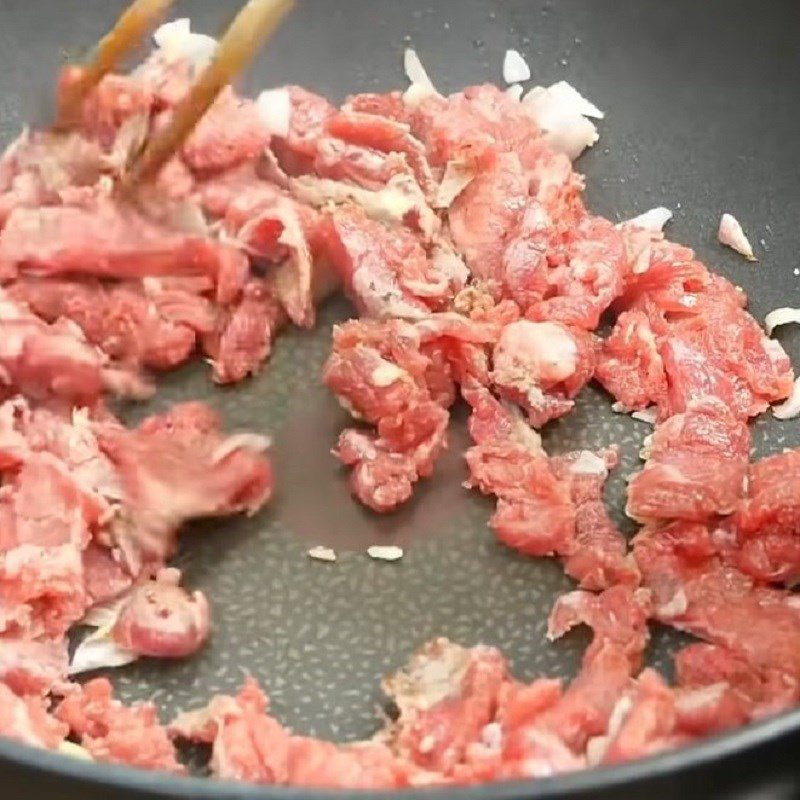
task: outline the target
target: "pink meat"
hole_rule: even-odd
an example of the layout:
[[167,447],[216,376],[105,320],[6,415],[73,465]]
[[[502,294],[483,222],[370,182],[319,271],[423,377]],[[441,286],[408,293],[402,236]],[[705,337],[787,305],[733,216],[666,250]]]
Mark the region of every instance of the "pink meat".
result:
[[201,648],[209,636],[210,628],[210,611],[208,601],[202,592],[196,591],[190,594],[179,586],[180,574],[177,570],[163,569],[157,575],[155,581],[147,581],[134,588],[124,601],[112,629],[111,634],[117,644],[126,649],[141,655],[159,658],[182,658],[193,654]]
[[16,694],[4,684],[0,682],[0,735],[7,737],[31,746],[47,749],[56,749],[65,738],[68,732],[67,726],[53,718],[48,711],[47,702],[38,696],[20,696]]
[[180,290],[163,290],[156,281],[144,285],[137,280],[109,286],[93,281],[22,278],[9,287],[9,296],[28,305],[37,315],[51,323],[62,317],[70,319],[80,327],[88,342],[97,346],[112,359],[128,364],[159,369],[173,368],[188,360],[196,346],[197,334],[211,331],[215,321],[212,305],[203,295]]
[[354,206],[340,209],[332,213],[327,241],[328,257],[341,276],[345,290],[363,315],[373,317],[417,317],[443,305],[454,292],[451,276],[439,269],[428,257],[416,237],[403,227],[391,228],[368,218],[364,212]]
[[218,242],[164,228],[130,210],[106,200],[87,208],[64,206],[14,210],[0,236],[0,268],[6,277],[14,277],[19,271],[51,277],[69,274],[93,277],[129,279],[153,276],[186,275],[203,275],[211,277],[217,288],[217,298],[223,302],[232,299],[240,290],[248,271],[247,259],[239,250]]
[[454,244],[461,253],[475,278],[501,282],[503,275],[503,256],[508,233],[520,220],[526,204],[528,192],[528,181],[518,157],[512,153],[500,155],[492,166],[478,174],[454,201],[449,210],[449,222]]
[[203,348],[212,360],[213,377],[216,382],[223,384],[236,382],[258,372],[269,357],[274,339],[285,321],[285,314],[272,288],[262,279],[253,278],[245,285],[241,298],[235,305],[219,316],[216,325],[203,340]]
[[792,585],[800,573],[800,507],[795,490],[800,474],[800,450],[790,450],[757,461],[749,469],[747,495],[740,505],[737,518],[738,541],[737,562],[744,571],[758,579],[769,582],[785,582]]
[[232,88],[226,87],[203,117],[183,147],[182,155],[188,165],[194,170],[200,172],[220,171],[257,158],[268,144],[271,137],[261,120],[258,109],[253,101],[237,97]]
[[129,524],[118,528],[115,533],[129,563],[136,564],[141,558],[162,560],[173,551],[176,530],[186,520],[197,517],[227,515],[241,512],[254,513],[269,499],[273,486],[272,467],[263,453],[265,440],[248,434],[225,437],[222,433],[220,420],[212,410],[200,403],[189,402],[175,406],[166,413],[149,417],[134,430],[127,430],[118,425],[108,424],[97,426],[101,447],[119,472],[125,500],[129,507]]
[[68,671],[68,657],[66,641],[60,638],[50,639],[43,637],[36,639],[29,639],[29,629],[24,629],[17,636],[8,634],[0,636],[0,682],[21,697],[32,695],[44,696],[54,688],[65,685]]
[[410,767],[403,765],[384,745],[368,743],[338,746],[331,743],[293,735],[267,712],[267,699],[252,679],[248,679],[237,697],[221,695],[214,698],[206,708],[181,714],[170,726],[170,732],[176,737],[212,744],[211,766],[212,774],[219,778],[262,784],[374,789],[407,786]]
[[732,416],[721,402],[716,401],[702,405],[694,405],[657,426],[647,450],[648,460],[643,470],[633,475],[629,483],[627,513],[639,521],[682,519],[693,521],[702,521],[734,512],[743,495],[749,457],[750,437],[746,424]]
[[[643,584],[652,591],[655,618],[733,652],[759,673],[765,675],[782,674],[796,697],[800,670],[800,613],[792,593],[760,586],[717,553],[725,553],[728,536],[722,531],[711,531],[701,524],[680,522],[663,529],[644,530],[634,541],[634,555],[642,574]],[[786,697],[785,688],[779,695]]]
[[493,351],[493,363],[492,382],[500,395],[518,404],[525,410],[532,425],[539,428],[549,421],[569,412],[574,404],[573,399],[592,376],[597,347],[594,338],[582,331],[570,329],[557,323],[519,320],[505,327]]
[[98,761],[166,771],[182,775],[186,770],[178,761],[174,748],[165,730],[158,721],[155,706],[151,703],[126,706],[114,698],[110,682],[105,677],[92,680],[66,696],[55,711],[56,718],[67,725],[72,733],[79,738],[81,745]]

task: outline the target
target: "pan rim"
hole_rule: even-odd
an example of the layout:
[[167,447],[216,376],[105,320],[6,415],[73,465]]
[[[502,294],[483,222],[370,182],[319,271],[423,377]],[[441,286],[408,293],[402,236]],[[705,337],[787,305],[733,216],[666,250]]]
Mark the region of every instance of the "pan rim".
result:
[[0,764],[11,764],[21,769],[55,778],[66,778],[88,787],[134,792],[144,800],[151,798],[170,798],[176,800],[333,800],[355,796],[380,800],[410,800],[450,798],[465,800],[518,800],[535,797],[539,800],[564,800],[589,796],[587,792],[612,791],[634,788],[639,781],[665,778],[709,765],[722,766],[724,761],[757,749],[800,731],[800,708],[795,708],[764,720],[709,738],[690,746],[678,748],[618,765],[597,767],[551,777],[514,781],[499,781],[461,787],[445,786],[395,790],[358,790],[271,786],[195,777],[172,777],[163,773],[119,765],[88,762],[55,752],[46,751],[9,739],[0,738]]

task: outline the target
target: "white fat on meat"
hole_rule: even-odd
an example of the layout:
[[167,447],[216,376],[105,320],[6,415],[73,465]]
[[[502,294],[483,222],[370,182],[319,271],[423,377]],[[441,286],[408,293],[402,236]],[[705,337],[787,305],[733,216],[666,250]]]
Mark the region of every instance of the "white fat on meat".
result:
[[291,122],[292,108],[289,90],[284,88],[261,91],[256,100],[256,104],[261,120],[271,135],[277,137],[288,137]]
[[784,420],[795,418],[800,414],[800,377],[794,381],[791,393],[786,401],[778,405],[772,406],[772,413],[777,419]]
[[411,85],[403,95],[404,102],[410,106],[415,106],[429,97],[439,95],[437,91],[415,50],[407,47],[404,52],[403,63],[405,73]]
[[764,321],[767,333],[771,335],[775,328],[787,324],[800,324],[800,308],[792,307],[782,307],[773,310],[767,314]]
[[516,50],[510,49],[506,51],[503,62],[503,78],[507,84],[513,84],[528,81],[531,76],[530,68],[522,55]]
[[574,339],[563,326],[552,322],[534,322],[526,320],[518,320],[505,327],[494,349],[494,367],[496,372],[505,375],[521,372],[527,378],[535,382],[545,381],[555,383],[565,380],[575,373],[577,366],[578,349]]
[[744,256],[748,261],[757,261],[753,249],[738,220],[732,215],[728,213],[723,213],[720,222],[718,232],[718,239],[722,244],[727,246]]
[[572,160],[576,159],[586,148],[591,146],[600,138],[595,125],[590,121],[590,117],[602,119],[605,114],[564,80],[549,87],[536,86],[523,97],[522,102],[536,123],[545,133],[549,143],[556,151],[564,153]]
[[190,18],[180,18],[161,25],[153,35],[154,42],[168,58],[187,58],[198,69],[205,67],[210,61],[216,51],[218,43],[216,39],[208,35],[192,32]]
[[402,379],[407,376],[407,372],[395,364],[385,359],[381,359],[380,365],[376,367],[370,375],[371,383],[378,388],[385,388]]
[[662,231],[664,227],[673,217],[673,212],[669,209],[665,207],[655,207],[627,221],[625,224],[634,226],[651,231]]

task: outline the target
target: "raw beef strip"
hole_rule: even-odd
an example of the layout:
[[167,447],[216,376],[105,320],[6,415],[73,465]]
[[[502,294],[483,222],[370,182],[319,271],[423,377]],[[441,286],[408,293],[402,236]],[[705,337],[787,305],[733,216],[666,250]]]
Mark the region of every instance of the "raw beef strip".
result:
[[495,719],[502,687],[509,681],[505,660],[498,650],[488,647],[465,648],[440,637],[428,643],[412,656],[407,666],[383,680],[382,687],[399,711],[398,718],[388,731],[390,748],[402,758],[432,772],[448,776],[465,759],[469,747],[480,740],[483,729]]
[[[725,703],[728,708],[726,718],[718,720],[722,729],[753,719],[757,719],[791,707],[796,701],[798,690],[797,681],[778,669],[760,670],[734,651],[722,646],[703,643],[695,643],[682,648],[674,658],[677,685],[690,690],[709,689],[723,685],[726,691]],[[695,717],[690,724],[696,725],[700,721]],[[715,723],[709,723],[712,730]]]
[[481,172],[457,197],[450,208],[449,221],[453,242],[462,255],[475,278],[494,281],[501,285],[504,270],[503,259],[507,238],[521,218],[527,202],[529,181],[523,170],[518,156],[511,152],[498,157],[491,167]]
[[7,396],[14,391],[19,391],[32,398],[42,400],[53,398],[77,405],[94,404],[106,389],[122,395],[144,398],[151,393],[151,388],[137,373],[124,368],[116,369],[106,364],[100,352],[85,341],[79,327],[65,320],[48,325],[29,311],[24,305],[15,302],[0,289],[0,367],[5,388],[0,390]]
[[147,581],[135,587],[123,598],[110,634],[117,645],[136,654],[159,658],[181,658],[191,655],[200,649],[208,638],[210,630],[210,613],[208,601],[202,592],[196,591],[190,594],[179,586],[180,572],[175,569],[161,569],[153,581]]
[[321,178],[352,183],[369,190],[379,190],[387,185],[395,175],[408,175],[414,180],[413,173],[405,156],[395,152],[385,153],[375,149],[349,143],[333,137],[321,137],[317,143],[317,152],[312,169],[313,173]]
[[[781,683],[777,701],[785,702],[787,686],[791,687],[792,696],[797,698],[800,675],[800,610],[792,593],[760,586],[723,557],[730,544],[729,534],[721,530],[710,531],[706,526],[696,523],[678,522],[664,528],[643,530],[634,541],[634,555],[642,574],[643,584],[653,592],[654,617],[660,621],[691,633],[713,644],[726,648],[745,661],[774,687]],[[772,679],[776,674],[783,676],[782,682]]]
[[65,639],[49,639],[45,637],[34,639],[27,638],[31,629],[20,630],[20,635],[0,635],[0,683],[22,697],[29,695],[45,695],[55,687],[62,688],[66,683],[68,667],[67,645]]
[[331,214],[328,238],[328,257],[340,274],[346,291],[363,315],[374,317],[419,317],[444,306],[463,285],[433,259],[429,260],[425,251],[412,233],[404,228],[387,226],[368,218],[362,210],[356,207],[344,207]]
[[549,421],[569,412],[574,404],[573,399],[592,376],[597,349],[594,337],[579,330],[572,330],[556,322],[535,322],[520,320],[505,326],[493,351],[493,371],[491,376],[494,387],[501,396],[518,404],[526,411],[530,423],[537,429]]
[[211,359],[214,381],[223,384],[236,382],[252,374],[257,373],[270,354],[274,339],[286,320],[284,311],[272,287],[263,279],[253,278],[244,286],[241,298],[231,307],[219,314],[215,327],[203,339],[203,348]]
[[285,89],[289,94],[291,109],[288,134],[284,137],[273,137],[271,147],[278,159],[283,170],[290,175],[297,175],[311,172],[317,153],[317,141],[326,134],[326,122],[337,113],[337,109],[326,99],[298,86],[289,86]]
[[627,514],[638,521],[681,519],[700,522],[734,512],[744,493],[749,456],[750,438],[746,423],[732,416],[723,403],[715,400],[690,406],[685,412],[676,414],[657,426],[646,447],[647,462],[643,470],[633,475],[629,481]]
[[572,550],[564,559],[565,571],[585,589],[602,590],[619,584],[633,586],[639,583],[639,573],[628,551],[627,541],[609,515],[603,497],[603,489],[610,470],[618,464],[618,453],[615,447],[596,453],[586,450],[550,459],[550,465],[556,477],[569,483],[571,496],[575,511],[575,532]]
[[397,319],[385,323],[376,321],[351,321],[334,329],[333,351],[324,368],[323,379],[327,386],[352,413],[377,428],[377,435],[358,429],[346,429],[339,439],[338,454],[344,463],[354,467],[350,481],[353,493],[361,502],[376,511],[388,511],[409,498],[414,484],[419,478],[430,475],[435,461],[444,444],[449,414],[431,395],[426,376],[433,363],[421,350],[421,336],[412,324]]
[[226,87],[200,121],[183,147],[182,156],[192,170],[205,173],[227,169],[257,158],[269,143],[270,135],[263,123],[255,103],[251,100],[238,97],[231,88]]
[[614,397],[621,408],[626,411],[641,410],[652,404],[662,409],[667,408],[667,382],[663,361],[660,354],[656,335],[651,328],[647,315],[637,310],[622,313],[617,320],[611,334],[604,340],[593,377]]
[[69,726],[72,733],[79,737],[82,746],[98,761],[121,764],[143,768],[162,770],[178,774],[185,774],[185,768],[179,763],[173,746],[165,730],[158,721],[155,706],[149,702],[127,707],[114,698],[110,682],[103,677],[93,680],[66,696],[54,712],[57,719]]
[[477,487],[485,494],[494,494],[498,499],[497,509],[489,523],[502,543],[529,555],[539,556],[571,553],[575,530],[575,509],[571,500],[569,484],[557,479],[552,471],[538,435],[523,421],[514,408],[504,406],[485,389],[472,388],[461,391],[474,410],[469,423],[472,437],[476,444],[465,453],[470,473],[469,485]]
[[759,460],[749,470],[747,497],[742,501],[737,518],[738,546],[735,551],[738,565],[746,572],[756,578],[769,582],[784,582],[790,585],[795,583],[800,573],[800,501],[796,492],[800,475],[800,450],[791,450]]
[[123,209],[109,200],[103,200],[88,208],[64,206],[31,209],[19,208],[12,213],[0,235],[0,268],[4,277],[12,278],[20,271],[52,277],[66,274],[120,279],[176,275],[206,275],[215,282],[217,299],[225,303],[237,295],[248,273],[247,258],[236,248],[210,239],[165,228],[128,209]]
[[195,348],[197,335],[211,331],[215,323],[215,315],[209,300],[199,294],[161,288],[158,278],[143,282],[129,281],[118,284],[105,284],[95,281],[52,279],[21,278],[8,288],[9,296],[25,303],[39,316],[51,323],[62,317],[70,319],[80,327],[89,342],[97,346],[112,359],[131,365],[160,369],[173,368],[188,360]]
[[5,684],[0,683],[0,735],[19,741],[30,746],[56,750],[68,733],[67,726],[52,717],[47,709],[47,701],[37,696],[20,696],[11,691]]
[[172,736],[213,745],[210,766],[215,777],[261,784],[372,789],[408,786],[411,767],[403,764],[385,747],[379,744],[366,743],[338,746],[331,743],[293,735],[267,712],[268,701],[255,682],[249,678],[237,696],[217,695],[205,708],[181,714],[170,726]]
[[404,155],[413,171],[420,188],[428,197],[432,194],[435,184],[422,142],[412,135],[409,126],[404,123],[377,115],[350,111],[341,111],[327,120],[326,127],[328,133],[346,142],[386,153],[400,153]]
[[142,559],[159,562],[172,552],[178,527],[191,518],[232,514],[242,512],[253,514],[269,499],[273,486],[272,468],[264,453],[267,443],[264,437],[248,434],[222,435],[220,418],[202,403],[189,402],[177,405],[165,413],[147,418],[134,430],[127,430],[115,423],[97,424],[97,434],[103,450],[119,472],[125,502],[128,507],[124,516],[113,525],[113,536],[134,571]]

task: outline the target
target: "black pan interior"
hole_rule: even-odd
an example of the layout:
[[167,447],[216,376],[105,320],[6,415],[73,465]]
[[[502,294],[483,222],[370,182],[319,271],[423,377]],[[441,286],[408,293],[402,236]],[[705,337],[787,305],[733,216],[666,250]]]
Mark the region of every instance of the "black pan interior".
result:
[[[334,322],[351,314],[345,300],[327,303],[316,331],[281,336],[269,366],[260,377],[227,391],[213,387],[201,362],[161,379],[159,396],[147,406],[125,409],[130,420],[181,399],[202,399],[221,410],[230,425],[273,434],[279,485],[276,503],[254,519],[204,523],[187,532],[178,561],[189,583],[208,592],[214,607],[214,640],[200,656],[178,664],[139,663],[113,673],[123,699],[155,698],[165,716],[237,687],[246,671],[256,675],[270,693],[273,711],[297,731],[344,741],[367,736],[375,729],[379,675],[404,661],[419,644],[438,634],[466,644],[485,642],[503,648],[520,678],[573,674],[588,638],[580,631],[554,646],[544,640],[545,619],[555,597],[570,586],[555,562],[522,559],[496,544],[486,526],[490,505],[463,489],[464,414],[457,412],[451,450],[436,477],[421,487],[410,508],[381,519],[360,510],[349,499],[343,475],[328,452],[346,418],[318,381]],[[401,52],[409,43],[416,48],[440,90],[451,91],[475,82],[499,82],[503,53],[511,46],[524,53],[539,84],[566,78],[607,112],[599,142],[578,164],[586,176],[591,207],[616,221],[662,204],[676,212],[668,235],[695,248],[701,259],[746,289],[757,319],[776,306],[797,304],[800,297],[800,154],[797,149],[800,16],[794,0],[671,0],[496,0],[298,0],[298,8],[244,83],[248,92],[291,81],[341,100],[349,92],[387,90],[402,85]],[[124,4],[116,0],[4,0],[0,6],[0,134],[8,141],[40,104],[60,59],[95,40]],[[609,483],[607,498],[626,531],[633,529],[621,513],[626,476],[635,466],[648,426],[611,412],[609,399],[592,387],[581,396],[576,412],[545,430],[549,452],[619,443],[623,453],[621,468]],[[731,211],[743,222],[762,260],[754,266],[715,243],[720,212]],[[198,30],[218,32],[240,4],[226,0],[194,0],[178,4],[176,13],[190,15]],[[763,418],[753,426],[757,455],[800,444],[800,424]],[[666,671],[679,636],[655,628],[648,662]],[[374,543],[400,543],[407,551],[397,564],[372,562],[362,551]],[[333,545],[341,554],[337,564],[312,563],[304,553],[313,544]],[[795,362],[800,364],[800,332],[784,328],[778,335]]]

